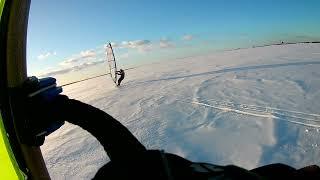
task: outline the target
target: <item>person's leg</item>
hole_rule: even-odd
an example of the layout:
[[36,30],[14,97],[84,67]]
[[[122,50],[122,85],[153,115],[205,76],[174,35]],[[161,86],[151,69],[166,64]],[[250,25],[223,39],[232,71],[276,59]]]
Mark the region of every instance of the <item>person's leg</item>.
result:
[[121,82],[124,78],[125,77],[120,77],[118,81],[118,86],[120,86]]

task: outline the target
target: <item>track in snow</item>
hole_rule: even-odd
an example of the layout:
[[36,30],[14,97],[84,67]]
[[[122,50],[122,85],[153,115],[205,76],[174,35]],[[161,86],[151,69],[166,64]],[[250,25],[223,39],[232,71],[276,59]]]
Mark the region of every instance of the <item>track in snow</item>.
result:
[[[186,101],[178,100],[179,102],[188,103],[194,104],[202,106],[216,109],[221,110],[227,112],[233,112],[245,115],[260,117],[280,120],[287,121],[287,122],[305,126],[315,128],[320,128],[320,116],[319,114],[315,114],[289,110],[270,107],[257,106],[255,105],[239,104],[230,102],[218,101],[212,99],[210,100],[198,100]],[[289,120],[292,119],[294,120]]]

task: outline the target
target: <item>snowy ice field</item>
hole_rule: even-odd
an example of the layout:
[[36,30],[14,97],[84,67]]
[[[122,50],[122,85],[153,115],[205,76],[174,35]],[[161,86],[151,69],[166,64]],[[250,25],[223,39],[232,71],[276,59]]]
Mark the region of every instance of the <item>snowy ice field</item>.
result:
[[[64,93],[71,97],[90,104],[103,110],[122,122],[148,149],[163,149],[167,152],[174,153],[193,161],[207,162],[221,165],[234,164],[250,169],[272,163],[284,163],[299,168],[307,165],[316,164],[320,166],[320,44],[293,44],[217,52],[207,55],[160,62],[142,66],[126,71],[126,77],[121,88],[115,87],[110,78],[105,76],[64,87]],[[99,168],[109,161],[102,147],[95,138],[79,127],[66,123],[63,127],[49,136],[41,148],[50,174],[53,179],[89,179],[93,177]]]

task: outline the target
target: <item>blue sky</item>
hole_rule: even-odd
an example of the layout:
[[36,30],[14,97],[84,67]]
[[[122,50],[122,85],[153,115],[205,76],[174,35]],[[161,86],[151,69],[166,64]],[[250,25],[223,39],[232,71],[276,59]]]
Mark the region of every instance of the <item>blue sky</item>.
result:
[[105,58],[103,47],[106,42],[114,42],[116,54],[121,66],[128,66],[165,59],[171,59],[191,55],[211,52],[218,49],[244,47],[261,44],[284,41],[320,40],[320,25],[319,21],[320,15],[320,1],[316,0],[224,0],[192,1],[178,0],[174,1],[164,0],[155,1],[147,0],[60,0],[33,0],[31,4],[28,32],[28,74],[56,75],[64,73],[76,72],[76,75],[71,75],[74,79],[101,73],[106,68],[102,62]]

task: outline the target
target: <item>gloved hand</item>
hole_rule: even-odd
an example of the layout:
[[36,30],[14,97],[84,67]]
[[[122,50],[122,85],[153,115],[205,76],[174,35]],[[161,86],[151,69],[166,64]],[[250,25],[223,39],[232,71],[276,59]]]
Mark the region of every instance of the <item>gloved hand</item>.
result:
[[64,115],[63,109],[61,105],[68,100],[68,97],[63,95],[59,95],[53,99],[49,101],[42,98],[35,98],[28,101],[28,105],[26,115],[27,120],[27,124],[26,124],[31,136],[37,138],[36,143],[37,146],[42,145],[44,141],[44,137],[50,134],[59,128],[64,124],[65,119],[63,117],[63,113]]
[[61,115],[63,114],[63,109],[62,105],[68,100],[68,97],[63,95],[59,95],[62,91],[61,87],[56,87],[56,80],[53,78],[38,79],[35,77],[30,77],[17,91],[14,99],[15,108],[13,108],[16,112],[16,120],[18,128],[18,134],[21,141],[23,143],[34,146],[39,146],[43,144],[45,137],[56,130],[64,124],[64,120]]

